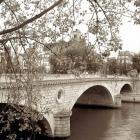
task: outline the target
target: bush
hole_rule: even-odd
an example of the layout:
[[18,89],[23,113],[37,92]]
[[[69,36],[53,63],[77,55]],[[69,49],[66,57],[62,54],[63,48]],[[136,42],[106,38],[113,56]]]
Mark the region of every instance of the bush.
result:
[[0,113],[0,139],[5,140],[34,140],[36,136],[36,135],[41,133],[41,130],[38,124],[38,121],[35,120],[30,117],[29,113],[25,112],[20,112],[15,109],[8,106],[7,106],[3,108]]

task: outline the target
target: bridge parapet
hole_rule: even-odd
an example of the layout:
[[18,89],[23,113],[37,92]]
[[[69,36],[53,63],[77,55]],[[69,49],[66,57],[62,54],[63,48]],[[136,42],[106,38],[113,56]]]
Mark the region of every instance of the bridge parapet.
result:
[[[82,74],[77,76],[73,74],[38,74],[37,76],[39,81],[40,80],[44,81],[49,80],[65,80],[72,79],[76,80],[79,79],[123,79],[125,80],[132,79],[132,77],[124,76],[108,75],[104,76],[97,74],[99,75],[95,74]],[[0,75],[0,81],[1,83],[5,83],[9,81],[10,79],[11,83],[13,81],[14,83],[15,75],[13,74],[4,74]],[[18,74],[16,74],[17,79],[18,77],[20,78],[24,77],[24,78],[26,77],[27,79],[27,75],[23,74],[22,75]],[[139,77],[138,77],[134,79],[139,79]],[[36,81],[36,79],[33,80]]]

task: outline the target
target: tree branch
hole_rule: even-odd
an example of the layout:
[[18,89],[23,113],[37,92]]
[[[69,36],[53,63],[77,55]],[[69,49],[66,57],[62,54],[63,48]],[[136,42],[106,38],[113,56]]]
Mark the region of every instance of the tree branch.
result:
[[63,2],[63,0],[59,0],[56,2],[48,8],[43,11],[40,13],[29,19],[18,25],[17,26],[6,30],[0,31],[0,35],[7,34],[5,33],[10,33],[24,27],[26,25],[32,22],[41,17],[45,14],[47,13],[57,6],[61,3]]
[[0,5],[1,3],[5,0],[0,0]]
[[58,55],[54,52],[53,52],[52,48],[50,48],[45,44],[33,38],[25,36],[16,37],[18,36],[16,36],[14,37],[4,39],[0,39],[0,43],[3,44],[4,44],[8,41],[19,39],[24,38],[25,39],[29,39],[34,41],[41,45],[42,45],[46,48],[52,53],[56,56]]

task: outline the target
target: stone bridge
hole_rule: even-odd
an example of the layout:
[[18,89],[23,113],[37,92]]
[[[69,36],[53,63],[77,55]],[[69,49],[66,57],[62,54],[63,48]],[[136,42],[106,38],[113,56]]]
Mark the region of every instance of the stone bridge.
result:
[[[128,77],[110,77],[100,77],[93,75],[83,75],[79,77],[75,77],[74,75],[49,75],[40,80],[35,82],[34,87],[34,92],[32,93],[32,97],[36,101],[32,103],[32,108],[34,109],[44,116],[48,124],[48,133],[50,136],[61,137],[65,137],[70,136],[70,118],[72,114],[72,110],[75,104],[88,105],[104,106],[108,107],[115,108],[121,107],[121,101],[129,101],[140,102],[140,80]],[[7,97],[11,96],[12,92],[11,92],[15,87],[9,87],[5,82],[1,82],[0,87],[0,103],[7,103],[9,98]],[[20,101],[21,106],[27,104],[25,96],[27,92],[24,92],[24,88],[23,86],[22,91],[20,98],[15,96],[13,100],[14,100],[16,104],[16,100]]]

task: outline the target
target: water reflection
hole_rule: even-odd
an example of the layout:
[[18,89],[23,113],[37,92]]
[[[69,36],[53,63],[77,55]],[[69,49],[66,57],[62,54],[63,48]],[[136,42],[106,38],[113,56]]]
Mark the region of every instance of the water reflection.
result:
[[73,109],[73,113],[71,119],[71,137],[66,139],[69,140],[139,140],[140,138],[140,104],[123,104],[122,108],[120,109],[99,109],[95,108],[90,109],[84,108],[75,108]]

